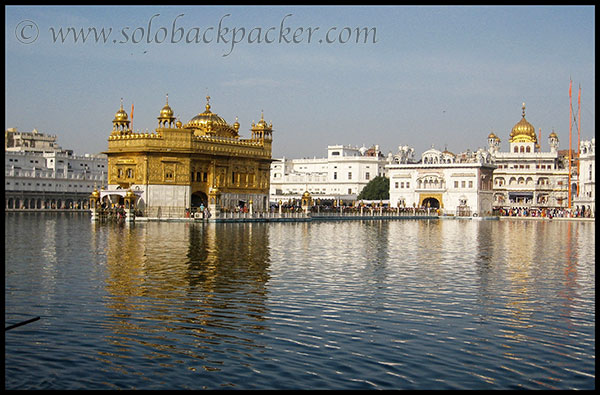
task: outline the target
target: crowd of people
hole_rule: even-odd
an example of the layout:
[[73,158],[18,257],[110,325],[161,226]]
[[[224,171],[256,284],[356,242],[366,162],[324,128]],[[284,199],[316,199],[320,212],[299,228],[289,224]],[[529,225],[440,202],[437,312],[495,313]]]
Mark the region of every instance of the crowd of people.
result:
[[594,215],[589,207],[581,206],[576,206],[570,209],[568,208],[537,208],[519,207],[506,209],[502,208],[497,211],[500,216],[523,217],[532,217],[555,218],[589,218],[594,217]]

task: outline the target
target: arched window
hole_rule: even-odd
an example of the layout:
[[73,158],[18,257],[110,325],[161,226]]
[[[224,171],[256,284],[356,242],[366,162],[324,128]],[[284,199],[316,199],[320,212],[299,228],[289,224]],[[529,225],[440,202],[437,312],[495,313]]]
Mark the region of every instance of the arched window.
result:
[[530,148],[528,145],[526,148],[526,152],[529,153],[530,153]]
[[520,148],[520,153],[524,153],[524,148],[522,145]]
[[518,153],[518,148],[516,145],[514,148],[514,153]]

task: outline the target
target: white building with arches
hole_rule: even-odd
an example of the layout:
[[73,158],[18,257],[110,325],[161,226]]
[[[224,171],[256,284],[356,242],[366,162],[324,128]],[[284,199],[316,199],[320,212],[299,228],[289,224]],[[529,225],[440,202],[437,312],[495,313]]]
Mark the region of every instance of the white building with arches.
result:
[[481,149],[475,152],[469,151],[456,155],[446,150],[440,151],[432,147],[421,155],[421,160],[415,163],[406,157],[405,152],[410,151],[400,147],[399,154],[394,156],[395,163],[386,166],[390,180],[390,206],[395,207],[423,207],[440,210],[443,215],[472,216],[483,216],[492,214],[492,200],[493,196],[492,183],[493,172],[495,167],[491,162],[491,155],[485,150]]
[[577,181],[578,191],[572,202],[572,207],[581,209],[582,207],[585,213],[588,209],[590,212],[590,216],[595,216],[595,137],[590,140],[581,141],[579,149],[580,153],[579,158],[579,177]]
[[534,127],[525,119],[525,103],[523,103],[522,112],[522,119],[512,128],[509,138],[509,152],[499,152],[500,140],[493,132],[488,135],[488,151],[492,157],[492,161],[497,167],[493,175],[494,198],[493,205],[495,209],[509,209],[514,208],[539,209],[568,208],[568,172],[563,159],[559,154],[559,138],[553,130],[549,135],[548,140],[550,151],[542,152]]
[[5,131],[5,211],[20,210],[87,210],[89,197],[95,187],[106,185],[107,179],[107,157],[103,154],[94,154],[74,155],[72,151],[63,149],[56,143],[56,136],[37,132],[20,132],[15,128],[10,128]]

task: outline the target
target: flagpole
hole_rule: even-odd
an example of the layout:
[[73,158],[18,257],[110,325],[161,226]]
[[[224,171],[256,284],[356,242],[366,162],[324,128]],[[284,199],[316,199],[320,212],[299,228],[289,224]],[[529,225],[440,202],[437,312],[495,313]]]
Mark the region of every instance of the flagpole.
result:
[[131,114],[131,129],[133,133],[133,121],[134,105],[132,101]]
[[570,80],[569,93],[570,104],[569,111],[570,109],[569,122],[569,141],[568,160],[569,164],[568,171],[569,171],[568,176],[568,208],[571,209],[571,167],[572,155],[571,151],[572,143],[572,80]]
[[580,185],[580,142],[581,112],[581,87],[579,84],[578,103],[578,140],[577,147],[578,145],[577,158],[577,197],[579,197]]

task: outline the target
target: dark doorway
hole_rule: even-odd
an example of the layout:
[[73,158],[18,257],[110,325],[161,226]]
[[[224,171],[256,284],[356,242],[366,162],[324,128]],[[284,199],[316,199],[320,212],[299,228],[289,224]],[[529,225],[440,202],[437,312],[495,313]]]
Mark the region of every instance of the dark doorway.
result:
[[197,208],[203,205],[206,207],[208,203],[208,199],[206,194],[203,192],[198,191],[198,192],[193,193],[191,197],[191,204],[192,208]]
[[440,207],[440,205],[439,201],[435,198],[430,197],[425,199],[424,199],[422,204],[425,207],[435,208],[436,209]]

